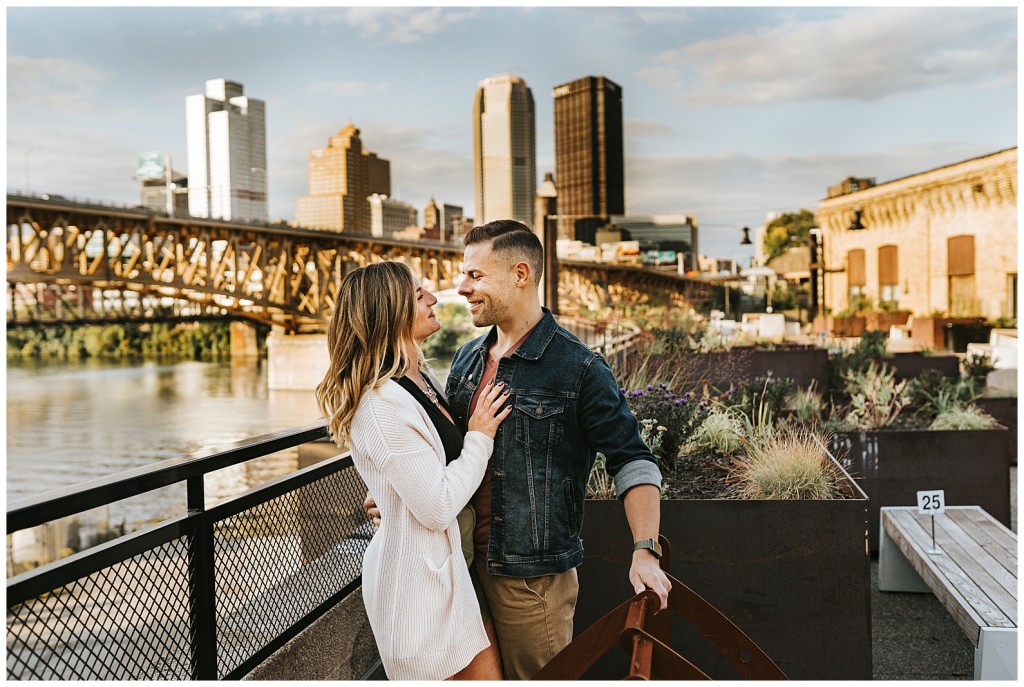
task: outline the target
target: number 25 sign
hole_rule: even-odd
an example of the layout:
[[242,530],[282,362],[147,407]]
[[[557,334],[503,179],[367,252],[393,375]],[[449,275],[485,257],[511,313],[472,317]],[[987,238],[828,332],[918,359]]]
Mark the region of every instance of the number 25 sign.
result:
[[935,516],[943,513],[945,509],[944,490],[932,490],[930,491],[917,491],[917,499],[918,513],[922,515],[930,515]]

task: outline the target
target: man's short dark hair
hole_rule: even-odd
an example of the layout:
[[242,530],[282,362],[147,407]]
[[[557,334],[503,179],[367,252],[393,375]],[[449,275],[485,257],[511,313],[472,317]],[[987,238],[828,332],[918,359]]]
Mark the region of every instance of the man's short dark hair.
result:
[[539,284],[542,276],[544,263],[544,250],[540,240],[530,227],[518,221],[510,219],[502,219],[472,228],[464,239],[464,244],[468,246],[479,243],[492,242],[492,251],[507,253],[517,261],[527,262],[535,276],[535,282]]

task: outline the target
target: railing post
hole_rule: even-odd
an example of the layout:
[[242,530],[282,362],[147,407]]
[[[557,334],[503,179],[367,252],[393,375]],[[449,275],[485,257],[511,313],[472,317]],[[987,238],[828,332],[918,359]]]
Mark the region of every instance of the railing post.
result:
[[198,476],[187,480],[187,505],[189,515],[195,517],[196,524],[189,542],[189,593],[190,639],[192,656],[193,680],[217,680],[217,657],[216,602],[214,580],[214,549],[213,524],[205,509],[204,477]]

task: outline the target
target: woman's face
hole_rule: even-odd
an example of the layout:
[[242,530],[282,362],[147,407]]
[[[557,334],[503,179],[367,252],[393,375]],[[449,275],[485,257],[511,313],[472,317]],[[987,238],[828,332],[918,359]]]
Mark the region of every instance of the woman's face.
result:
[[413,337],[417,344],[421,344],[427,337],[440,329],[440,324],[437,320],[433,310],[433,305],[437,303],[437,298],[429,291],[423,287],[419,280],[415,278],[416,292],[416,315],[413,327]]

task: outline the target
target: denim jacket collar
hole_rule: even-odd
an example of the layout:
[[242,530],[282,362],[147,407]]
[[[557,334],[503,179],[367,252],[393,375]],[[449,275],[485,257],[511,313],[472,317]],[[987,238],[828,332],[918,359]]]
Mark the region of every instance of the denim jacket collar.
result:
[[[558,325],[550,310],[542,306],[543,315],[528,338],[513,354],[528,360],[537,360],[541,357],[557,331]],[[474,354],[481,354],[489,350],[496,340],[497,336],[497,327],[493,325],[488,334],[481,339],[474,350]]]

